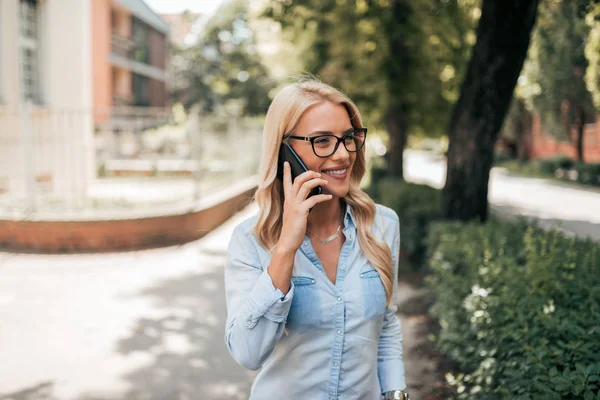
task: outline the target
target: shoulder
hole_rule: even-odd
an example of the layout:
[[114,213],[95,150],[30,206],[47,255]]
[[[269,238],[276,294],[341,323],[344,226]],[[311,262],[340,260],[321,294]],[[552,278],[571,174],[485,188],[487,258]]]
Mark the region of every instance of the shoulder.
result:
[[380,204],[376,204],[376,212],[373,225],[377,229],[381,232],[384,240],[389,243],[392,243],[399,232],[399,218],[396,212],[392,209],[386,206]]
[[253,229],[256,222],[258,218],[258,213],[244,220],[236,225],[234,229],[234,234],[242,236],[254,237]]
[[399,222],[399,218],[396,212],[392,209],[386,206],[380,204],[376,204],[376,216],[384,221],[384,223],[394,224],[398,224]]

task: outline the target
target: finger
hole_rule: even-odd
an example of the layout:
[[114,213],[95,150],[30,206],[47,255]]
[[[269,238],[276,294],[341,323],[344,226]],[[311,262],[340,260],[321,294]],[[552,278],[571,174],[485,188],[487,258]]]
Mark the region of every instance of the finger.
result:
[[291,192],[294,197],[297,197],[297,194],[303,184],[310,179],[321,178],[321,174],[310,170],[306,171],[295,178],[292,186],[292,190]]
[[292,184],[291,173],[291,169],[289,163],[290,162],[285,161],[284,163],[283,174],[284,175],[283,182],[284,198],[291,198]]
[[315,178],[308,181],[303,184],[298,192],[296,199],[299,202],[306,200],[311,190],[320,185],[324,185],[328,184],[328,181],[324,179]]
[[323,194],[319,195],[316,195],[309,198],[302,203],[303,204],[307,205],[309,209],[315,206],[316,204],[331,200],[334,196],[327,194]]

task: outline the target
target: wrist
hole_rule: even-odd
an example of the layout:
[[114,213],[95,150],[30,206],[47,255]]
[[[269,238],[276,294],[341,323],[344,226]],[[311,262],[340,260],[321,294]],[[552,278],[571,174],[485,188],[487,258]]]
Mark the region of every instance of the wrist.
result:
[[273,255],[276,255],[280,257],[287,258],[292,258],[294,257],[297,250],[298,249],[293,249],[286,246],[286,245],[281,244],[277,243],[273,251]]
[[382,393],[381,399],[384,400],[410,400],[410,398],[408,394],[405,390],[393,390]]

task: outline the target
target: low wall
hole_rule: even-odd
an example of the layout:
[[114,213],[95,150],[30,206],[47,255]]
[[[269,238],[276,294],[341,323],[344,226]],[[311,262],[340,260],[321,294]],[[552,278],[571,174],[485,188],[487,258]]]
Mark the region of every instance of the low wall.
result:
[[256,188],[255,180],[249,180],[218,193],[203,201],[202,206],[187,213],[152,217],[94,221],[44,221],[0,220],[0,249],[10,251],[50,253],[124,251],[180,244],[199,239],[220,225],[251,202]]

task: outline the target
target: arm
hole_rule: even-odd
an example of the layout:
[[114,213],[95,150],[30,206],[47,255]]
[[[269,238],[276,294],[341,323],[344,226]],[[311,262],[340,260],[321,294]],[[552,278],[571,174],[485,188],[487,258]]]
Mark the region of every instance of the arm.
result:
[[[244,232],[242,228],[238,226],[234,231],[228,247],[228,252],[225,270],[225,286],[228,315],[226,326],[225,340],[228,348],[234,359],[240,364],[248,369],[255,370],[259,369],[272,352],[282,335],[294,292],[294,285],[290,283],[289,291],[285,294],[274,286],[273,281],[267,271],[262,269],[259,258],[249,233]],[[272,258],[271,264],[281,259],[277,257]]]
[[393,390],[404,390],[406,387],[402,343],[402,334],[400,322],[398,318],[395,314],[397,310],[397,304],[398,287],[397,280],[400,237],[399,221],[396,226],[394,239],[391,247],[394,271],[393,296],[392,302],[385,312],[381,335],[379,340],[378,349],[378,375],[382,392]]

